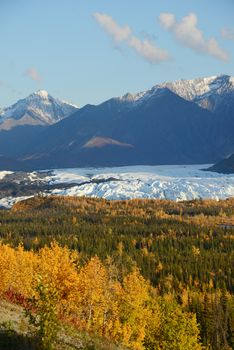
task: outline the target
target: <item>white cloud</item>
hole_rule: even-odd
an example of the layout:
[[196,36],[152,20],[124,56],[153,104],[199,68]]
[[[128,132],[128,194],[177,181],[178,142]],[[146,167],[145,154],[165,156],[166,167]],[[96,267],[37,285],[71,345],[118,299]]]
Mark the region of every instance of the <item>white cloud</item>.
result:
[[225,28],[221,29],[221,35],[224,39],[229,40],[230,40],[234,41],[234,28]]
[[103,30],[111,36],[115,43],[119,44],[124,42],[127,46],[131,48],[139,55],[149,62],[153,64],[159,63],[166,60],[170,59],[168,52],[162,49],[157,47],[153,42],[148,39],[142,40],[132,34],[131,28],[127,25],[122,27],[110,16],[105,14],[97,13],[92,14],[96,20]]
[[99,24],[107,33],[111,35],[115,42],[119,43],[128,39],[131,33],[131,28],[130,30],[129,26],[120,27],[114,20],[111,16],[104,14],[98,13],[94,13],[93,15],[96,20]]
[[161,13],[159,17],[160,22],[163,27],[168,31],[172,33],[176,40],[181,44],[192,49],[194,51],[201,54],[207,54],[212,56],[220,60],[227,61],[229,57],[228,53],[220,47],[216,39],[212,38],[206,39],[202,31],[197,27],[198,19],[195,13],[191,13],[187,15],[188,16],[183,17],[181,21],[177,21],[174,14],[170,13]]
[[37,70],[38,69],[33,68],[29,68],[25,71],[25,75],[31,79],[36,82],[41,82],[42,79],[40,75]]
[[174,25],[176,21],[174,14],[170,13],[161,13],[159,17],[159,19],[164,28],[168,30],[172,28]]
[[133,48],[137,53],[151,63],[160,63],[160,62],[168,60],[170,58],[168,53],[164,50],[157,47],[156,46],[153,42],[147,39],[142,40],[132,35],[128,42],[129,46]]

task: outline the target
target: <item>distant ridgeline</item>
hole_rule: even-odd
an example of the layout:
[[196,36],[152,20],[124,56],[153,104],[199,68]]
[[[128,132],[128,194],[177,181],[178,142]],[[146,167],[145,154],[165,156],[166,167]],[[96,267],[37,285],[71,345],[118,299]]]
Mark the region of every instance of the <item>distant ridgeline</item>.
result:
[[97,106],[87,105],[79,109],[75,106],[52,98],[45,90],[35,93],[0,112],[0,169],[23,170],[74,167],[89,167],[132,165],[175,164],[207,164],[216,163],[234,152],[234,78],[226,75],[192,80],[184,80],[156,85],[152,89],[135,95],[127,94],[121,97],[110,99]]

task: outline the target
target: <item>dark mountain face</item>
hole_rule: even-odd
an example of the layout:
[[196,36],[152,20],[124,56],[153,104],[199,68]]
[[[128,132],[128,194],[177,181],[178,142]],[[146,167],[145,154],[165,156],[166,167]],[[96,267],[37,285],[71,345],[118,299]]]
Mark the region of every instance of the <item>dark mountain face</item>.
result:
[[46,126],[34,126],[27,125],[23,126],[18,126],[10,130],[4,130],[0,131],[0,155],[4,155],[4,156],[12,158],[16,158],[25,153],[28,152],[34,143],[34,141],[38,134],[45,130]]
[[219,159],[225,158],[230,154],[234,153],[234,94],[225,96],[222,106],[220,106],[219,111],[215,113],[216,123],[217,132],[216,133],[216,146],[220,153]]
[[234,154],[231,155],[231,156],[226,159],[224,159],[208,169],[207,170],[216,172],[226,174],[234,174]]
[[163,87],[157,94],[130,108],[125,102],[112,99],[98,106],[87,106],[81,109],[71,116],[60,122],[45,129],[34,138],[34,145],[26,153],[22,153],[20,158],[23,163],[39,169],[45,168],[89,166],[110,166],[144,164],[173,164],[204,163],[208,161],[215,161],[219,158],[214,149],[214,132],[212,124],[214,120],[212,113],[201,108],[192,102],[187,101]]
[[[174,164],[214,163],[234,152],[234,106],[233,91],[229,88],[224,87],[222,78],[222,86],[217,89],[211,90],[207,96],[210,107],[214,97],[213,108],[203,108],[194,100],[188,99],[191,93],[199,93],[204,90],[204,80],[202,87],[198,87],[198,92],[194,90],[196,86],[183,82],[177,86],[173,85],[174,93],[165,86],[157,86],[145,93],[134,95],[127,94],[121,98],[113,98],[97,106],[88,105],[78,110],[73,114],[57,123],[49,126],[18,126],[11,130],[0,132],[0,169],[13,169],[15,160],[17,169],[37,169],[70,167],[135,165]],[[188,88],[188,94],[185,98],[178,96],[186,93]],[[211,84],[217,88],[217,81]],[[10,162],[3,161],[10,158]]]

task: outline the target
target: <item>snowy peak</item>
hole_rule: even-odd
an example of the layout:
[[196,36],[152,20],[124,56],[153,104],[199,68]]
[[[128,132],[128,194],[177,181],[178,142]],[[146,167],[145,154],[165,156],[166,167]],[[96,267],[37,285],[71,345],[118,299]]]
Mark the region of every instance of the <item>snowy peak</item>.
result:
[[222,75],[218,76],[215,76],[190,80],[183,80],[172,82],[166,82],[157,86],[166,87],[178,95],[189,101],[192,101],[196,103],[200,106],[213,112],[216,112],[223,108],[223,104],[231,103],[233,103],[234,91],[234,77],[226,75]]
[[194,100],[199,99],[208,94],[214,94],[214,93],[218,94],[225,93],[234,92],[234,78],[226,75],[221,75],[219,76],[215,76],[203,78],[200,78],[192,80],[183,80],[172,82],[166,82],[159,85],[166,87],[170,89],[182,97],[188,100]]
[[153,98],[160,96],[169,90],[181,97],[189,101],[195,102],[197,104],[201,107],[209,110],[215,112],[222,108],[224,103],[226,106],[228,102],[233,102],[234,92],[234,77],[226,75],[221,75],[219,76],[214,76],[189,80],[180,80],[172,82],[166,82],[156,85],[148,91],[141,92],[136,94],[132,94],[128,93],[118,98],[119,101],[127,103],[133,107],[147,101],[149,99]]
[[113,98],[103,103],[108,103],[110,108],[115,107],[119,109],[119,112],[123,112],[131,110],[133,108],[138,107],[145,103],[147,103],[170,93],[173,93],[188,101],[192,101],[201,107],[215,113],[224,113],[228,114],[232,113],[234,104],[234,77],[226,75],[221,75],[215,76],[193,79],[194,80],[180,80],[172,82],[165,82],[154,86],[149,90],[140,92],[135,94],[129,93],[129,92],[122,96]]
[[45,90],[38,90],[38,91],[30,95],[33,96],[38,96],[40,98],[44,99],[48,99],[49,97],[49,93]]
[[146,92],[142,92],[137,94],[132,94],[128,92],[129,93],[127,93],[124,95],[120,97],[119,98],[120,101],[128,102],[132,102],[130,103],[138,101],[141,97],[143,97]]
[[152,98],[156,98],[160,97],[166,93],[168,93],[169,88],[158,85],[156,86],[155,86],[151,89],[147,91],[134,94],[128,93],[116,99],[121,102],[128,103],[131,107],[135,107],[138,106],[144,102],[148,101]]
[[0,130],[9,130],[17,126],[30,125],[50,125],[55,123],[67,117],[76,111],[79,108],[76,106],[52,97],[47,91],[43,90],[38,91],[33,93],[24,99],[19,100],[18,102],[11,106],[0,111]]

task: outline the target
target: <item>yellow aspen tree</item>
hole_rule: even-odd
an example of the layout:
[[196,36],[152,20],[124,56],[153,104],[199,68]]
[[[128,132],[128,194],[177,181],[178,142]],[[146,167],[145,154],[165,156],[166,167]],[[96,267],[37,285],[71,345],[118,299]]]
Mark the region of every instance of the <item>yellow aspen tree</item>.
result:
[[80,271],[79,275],[78,290],[78,298],[77,302],[78,311],[78,315],[83,324],[86,329],[95,329],[99,331],[99,333],[102,328],[103,324],[103,316],[105,308],[105,290],[107,283],[108,278],[106,269],[99,259],[98,257],[93,257]]
[[149,300],[149,283],[140,275],[139,271],[136,267],[131,274],[126,276],[123,281],[123,288],[124,290],[121,308],[122,334],[123,339],[123,343],[133,349],[139,350],[144,349],[143,343],[145,336],[145,329],[147,321],[148,311],[147,304]]
[[0,243],[0,295],[2,295],[8,291],[12,286],[14,279],[14,275],[16,264],[15,253],[14,249],[7,245]]
[[13,289],[15,293],[19,294],[25,297],[29,297],[32,293],[32,288],[33,280],[38,262],[36,254],[31,251],[25,251],[22,245],[20,245],[14,250],[15,254],[15,262],[14,279],[12,285],[12,289]]
[[76,300],[76,294],[78,279],[77,265],[78,261],[78,257],[77,253],[70,251],[67,247],[63,247],[59,246],[56,242],[53,242],[50,247],[46,246],[39,251],[38,256],[38,260],[37,273],[42,279],[43,284],[49,285],[58,292],[58,297],[62,305],[64,305],[64,309],[70,310]]
[[123,293],[123,289],[121,285],[118,281],[118,277],[119,273],[111,258],[109,256],[106,260],[107,281],[105,288],[104,295],[104,303],[103,324],[102,335],[110,338],[114,340],[117,340],[121,334],[120,313],[120,304],[122,299]]

